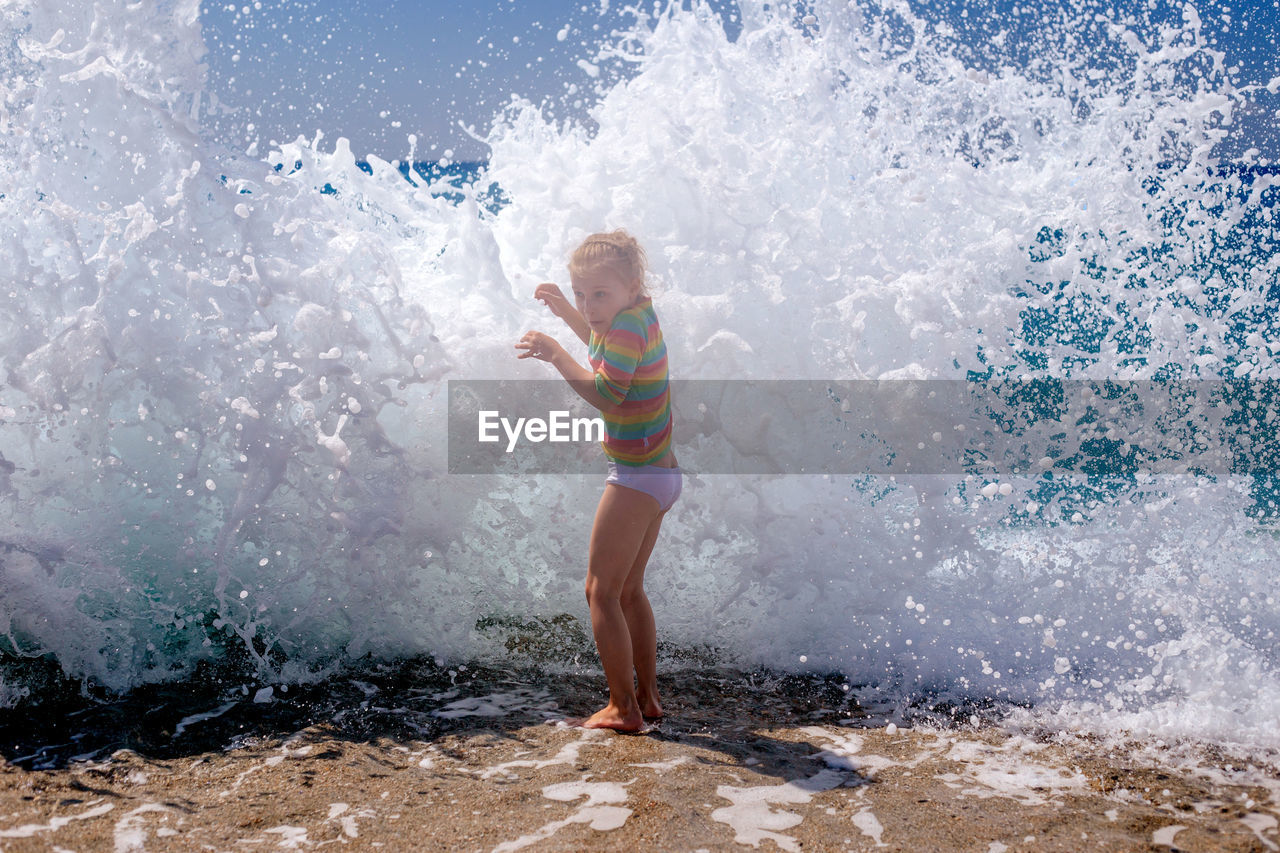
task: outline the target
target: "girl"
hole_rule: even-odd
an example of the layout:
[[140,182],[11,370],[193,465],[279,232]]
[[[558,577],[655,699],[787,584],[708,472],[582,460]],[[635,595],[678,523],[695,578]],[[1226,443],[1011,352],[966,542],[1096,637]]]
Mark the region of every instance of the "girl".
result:
[[662,717],[656,679],[656,636],[653,614],[643,588],[644,572],[664,516],[681,493],[682,476],[670,446],[672,429],[666,351],[652,302],[644,289],[645,255],[636,240],[623,230],[589,236],[573,253],[569,267],[576,308],[569,303],[556,284],[544,283],[535,288],[534,298],[543,302],[587,344],[591,371],[583,367],[552,337],[537,331],[527,332],[515,346],[521,359],[531,357],[550,362],[579,395],[599,410],[606,425],[605,453],[609,471],[591,532],[586,589],[595,639],[609,688],[609,704],[580,723],[585,727],[634,732],[644,729],[644,720]]

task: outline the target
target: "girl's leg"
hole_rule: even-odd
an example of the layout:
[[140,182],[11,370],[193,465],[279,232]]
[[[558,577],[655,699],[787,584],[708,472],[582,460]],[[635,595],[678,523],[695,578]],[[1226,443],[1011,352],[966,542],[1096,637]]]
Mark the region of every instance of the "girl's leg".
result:
[[630,632],[637,685],[637,697],[643,717],[659,718],[664,714],[659,699],[656,675],[656,631],[652,609],[643,588],[644,573],[659,532],[665,512],[659,514],[649,525],[638,553],[624,584],[621,596],[621,605]]
[[644,543],[651,522],[660,515],[658,502],[648,494],[608,483],[598,507],[590,541],[586,593],[591,613],[593,632],[610,692],[609,705],[583,722],[586,727],[636,731],[644,726],[633,680],[634,660],[631,632],[621,604],[623,589]]

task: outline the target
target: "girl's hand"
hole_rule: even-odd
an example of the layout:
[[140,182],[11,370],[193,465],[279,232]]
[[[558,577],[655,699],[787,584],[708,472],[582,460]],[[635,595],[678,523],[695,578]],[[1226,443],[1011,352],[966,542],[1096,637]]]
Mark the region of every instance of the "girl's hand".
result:
[[515,344],[515,348],[522,351],[516,358],[523,359],[532,357],[550,363],[558,351],[562,350],[561,346],[554,338],[538,331],[529,331]]
[[534,293],[534,298],[542,302],[559,318],[566,319],[574,309],[560,289],[556,284],[547,282],[538,285]]

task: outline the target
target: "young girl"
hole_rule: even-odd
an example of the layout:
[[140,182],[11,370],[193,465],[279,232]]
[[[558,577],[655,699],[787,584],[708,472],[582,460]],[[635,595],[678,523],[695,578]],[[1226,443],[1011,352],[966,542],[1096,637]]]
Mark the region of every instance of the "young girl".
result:
[[576,308],[570,304],[556,284],[541,283],[533,293],[587,345],[591,371],[575,361],[554,338],[537,331],[527,332],[516,345],[520,358],[536,358],[551,363],[578,394],[600,411],[608,433],[603,444],[609,471],[591,532],[586,587],[593,632],[609,688],[609,704],[582,722],[584,727],[633,732],[643,729],[645,720],[662,717],[656,679],[656,637],[653,613],[643,588],[644,572],[664,516],[681,493],[682,476],[670,447],[672,430],[666,352],[654,307],[644,288],[645,255],[635,239],[622,230],[589,236],[573,253],[569,267]]

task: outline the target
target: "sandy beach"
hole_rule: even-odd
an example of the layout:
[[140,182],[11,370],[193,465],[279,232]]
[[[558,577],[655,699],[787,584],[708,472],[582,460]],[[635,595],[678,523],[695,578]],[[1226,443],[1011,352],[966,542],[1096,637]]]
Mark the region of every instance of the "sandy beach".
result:
[[669,671],[662,677],[669,717],[639,736],[582,730],[556,722],[599,699],[600,681],[588,673],[549,676],[475,669],[450,671],[419,663],[380,667],[371,673],[289,691],[151,689],[114,702],[73,703],[53,711],[4,712],[0,845],[4,850],[136,851],[361,849],[480,851],[549,850],[886,850],[1045,851],[1109,850],[1276,851],[1280,780],[1274,772],[1201,750],[1194,761],[1136,743],[1119,750],[1084,739],[1017,731],[992,720],[945,724],[958,709],[893,709],[845,699],[836,680],[726,671]]

